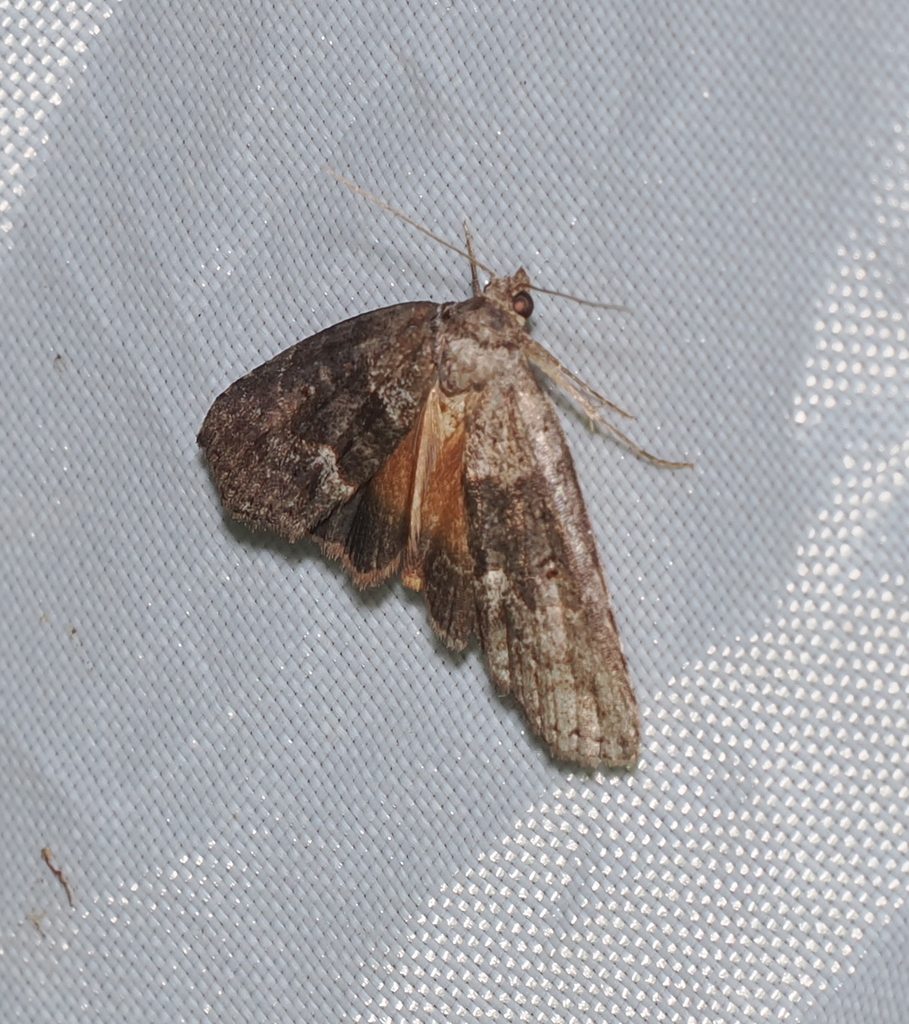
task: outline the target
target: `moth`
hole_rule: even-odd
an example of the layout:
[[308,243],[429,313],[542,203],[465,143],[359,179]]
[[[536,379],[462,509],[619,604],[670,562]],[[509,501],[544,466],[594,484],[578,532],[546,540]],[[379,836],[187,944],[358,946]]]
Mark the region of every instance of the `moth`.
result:
[[370,587],[399,572],[405,585],[423,594],[433,628],[448,646],[459,651],[476,634],[496,687],[518,700],[534,733],[544,740],[554,757],[586,766],[633,766],[639,751],[638,711],[595,542],[570,453],[555,410],[536,372],[551,378],[593,416],[600,400],[526,332],[533,305],[530,280],[523,269],[478,287],[472,249],[473,297],[461,302],[409,302],[363,313],[304,339],[232,384],[212,405],[197,436],[225,510],[236,519],[294,542],[308,536],[341,562],[359,587]]

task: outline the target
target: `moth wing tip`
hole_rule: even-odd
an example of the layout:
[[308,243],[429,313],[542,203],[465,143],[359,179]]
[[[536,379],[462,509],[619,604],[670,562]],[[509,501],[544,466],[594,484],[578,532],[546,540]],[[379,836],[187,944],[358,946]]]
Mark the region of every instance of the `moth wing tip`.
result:
[[632,772],[637,766],[640,753],[640,738],[636,728],[625,732],[596,736],[575,735],[569,738],[556,736],[549,744],[551,754],[557,760],[569,762],[592,771],[604,769],[624,769]]

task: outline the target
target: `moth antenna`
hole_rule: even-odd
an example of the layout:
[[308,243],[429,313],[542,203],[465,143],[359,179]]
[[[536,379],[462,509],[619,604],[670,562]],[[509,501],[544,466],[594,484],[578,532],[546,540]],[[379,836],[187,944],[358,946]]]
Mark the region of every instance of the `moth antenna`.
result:
[[[469,230],[465,221],[465,233],[467,237],[467,251],[452,244],[407,215],[343,176],[326,165],[324,170],[341,183],[374,204],[394,215],[443,246],[466,258],[470,263],[474,296],[479,294],[479,285],[476,269],[480,269],[494,277],[498,276],[493,269],[478,261],[474,255]],[[631,312],[625,305],[603,303],[578,297],[571,294],[531,284],[529,288],[538,292],[570,300],[589,307],[624,312]]]
[[372,203],[398,217],[438,243],[464,257],[471,263],[472,271],[472,276],[476,276],[476,267],[495,277],[499,276],[491,268],[477,261],[472,252],[461,249],[430,230],[412,218],[326,166],[324,169],[337,180]]
[[466,246],[470,261],[472,293],[474,297],[481,295],[477,271],[477,263],[474,250],[469,222],[465,219],[463,226],[465,236]]
[[619,304],[608,304],[582,298],[569,293],[548,289],[531,283],[530,288],[535,291],[546,294],[570,300],[582,305],[594,308],[630,313],[631,311],[627,306]]

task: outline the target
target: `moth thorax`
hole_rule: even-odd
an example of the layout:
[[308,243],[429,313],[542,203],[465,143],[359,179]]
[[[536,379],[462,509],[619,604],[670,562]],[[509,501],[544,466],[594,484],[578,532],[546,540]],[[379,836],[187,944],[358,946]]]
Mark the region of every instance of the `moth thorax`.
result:
[[467,336],[450,339],[440,353],[438,364],[439,384],[444,394],[453,395],[484,388],[489,382],[504,371],[506,362],[514,358],[513,353],[506,349],[490,348],[474,337]]

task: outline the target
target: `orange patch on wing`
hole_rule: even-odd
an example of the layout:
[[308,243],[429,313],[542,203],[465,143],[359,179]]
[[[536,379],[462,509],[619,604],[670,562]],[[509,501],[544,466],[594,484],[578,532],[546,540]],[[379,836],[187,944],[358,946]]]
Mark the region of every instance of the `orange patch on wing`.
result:
[[414,480],[419,449],[422,416],[418,416],[417,421],[377,472],[371,479],[369,485],[371,495],[389,521],[396,521],[403,517],[410,518],[412,508]]
[[422,589],[424,581],[423,557],[431,547],[444,549],[452,563],[467,567],[470,563],[467,534],[467,518],[463,482],[463,459],[465,440],[464,402],[462,396],[449,400],[435,389],[430,395],[421,423],[420,453],[415,474],[411,540],[402,573],[403,583],[414,590]]

